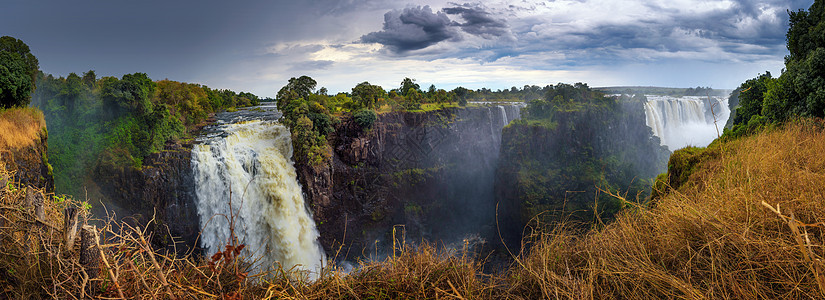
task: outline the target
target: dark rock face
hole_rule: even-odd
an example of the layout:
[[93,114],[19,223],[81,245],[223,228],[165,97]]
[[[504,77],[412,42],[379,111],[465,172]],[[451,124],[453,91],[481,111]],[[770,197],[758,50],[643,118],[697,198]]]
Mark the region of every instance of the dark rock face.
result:
[[5,151],[0,152],[0,164],[3,164],[7,170],[16,172],[12,181],[19,182],[22,186],[29,185],[38,188],[42,188],[49,192],[54,191],[54,181],[50,165],[48,163],[47,153],[48,145],[48,136],[47,132],[44,128],[39,134],[40,138],[34,145],[26,147],[9,149]]
[[423,113],[396,112],[381,114],[371,128],[362,128],[350,119],[343,119],[329,139],[334,153],[323,167],[313,167],[296,160],[296,168],[321,236],[321,244],[329,255],[334,255],[352,257],[368,253],[380,252],[392,243],[393,226],[397,229],[395,239],[401,241],[403,230],[408,241],[419,242],[423,239],[447,243],[459,240],[469,234],[487,235],[495,230],[495,205],[493,195],[493,180],[497,164],[502,127],[506,119],[516,118],[517,111],[510,111],[510,115],[495,107],[448,109]]
[[[154,215],[155,222],[151,222],[152,242],[155,247],[175,250],[179,253],[184,253],[196,246],[195,241],[199,231],[197,210],[195,202],[194,186],[191,164],[192,143],[167,143],[164,150],[150,155],[144,161],[144,166],[140,169],[126,167],[117,169],[102,167],[96,168],[97,182],[102,192],[109,200],[110,204],[119,207],[121,216],[129,216],[125,219],[140,225],[148,224]],[[173,236],[177,244],[172,243]]]

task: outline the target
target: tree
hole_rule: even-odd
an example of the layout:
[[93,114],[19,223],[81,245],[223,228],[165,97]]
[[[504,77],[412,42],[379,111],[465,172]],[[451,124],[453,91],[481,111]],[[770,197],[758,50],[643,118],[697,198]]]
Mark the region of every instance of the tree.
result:
[[404,78],[401,83],[400,92],[401,90],[402,95],[406,97],[407,96],[409,95],[410,90],[414,90],[419,93],[420,93],[420,85],[416,84],[414,79],[406,78]]
[[89,70],[83,74],[82,81],[82,83],[88,87],[88,88],[92,89],[95,87],[96,83],[96,75],[94,70]]
[[452,90],[452,94],[453,92],[457,98],[459,106],[466,106],[467,102],[466,98],[468,94],[469,90],[465,88],[459,86]]
[[768,72],[755,78],[748,80],[739,87],[739,106],[736,110],[734,121],[734,132],[740,132],[736,127],[740,125],[744,128],[760,124],[766,121],[775,122],[782,122],[795,116],[810,117],[825,117],[825,1],[815,0],[808,11],[789,12],[790,27],[786,35],[789,55],[785,57],[785,68],[779,78],[772,78]]
[[825,27],[822,23],[825,16],[825,1],[814,1],[808,11],[800,10],[796,12],[789,12],[789,22],[790,26],[786,35],[787,45],[790,55],[786,57],[786,61],[803,60],[809,53],[818,48],[825,46]]
[[317,84],[315,80],[308,76],[305,75],[297,78],[293,77],[288,80],[288,84],[280,89],[276,97],[278,109],[284,110],[290,102],[301,98],[305,98],[311,94],[315,88]]
[[111,118],[115,118],[125,111],[132,112],[139,116],[148,115],[153,111],[153,106],[151,99],[154,94],[156,84],[144,73],[124,74],[121,80],[113,77],[106,77],[101,79],[100,84],[100,98],[103,103],[105,113]]
[[761,74],[755,78],[750,79],[740,85],[739,106],[736,110],[736,114],[734,124],[743,124],[748,122],[752,116],[761,115],[764,94],[767,90],[768,81],[772,81],[771,73],[766,71],[765,74]]
[[365,81],[366,82],[359,83],[356,87],[352,88],[352,97],[354,101],[358,102],[362,105],[367,108],[373,109],[378,101],[386,95],[384,89],[377,85],[373,85]]
[[433,98],[434,98],[436,103],[452,102],[452,99],[448,93],[443,89],[438,89],[434,94]]
[[407,99],[406,104],[406,109],[411,110],[416,110],[421,108],[421,103],[424,98],[424,97],[417,89],[411,88],[407,91],[408,96],[405,98]]
[[70,73],[67,77],[59,92],[58,97],[60,99],[61,105],[65,107],[68,113],[73,113],[77,104],[78,103],[83,92],[83,87],[81,79],[78,75],[74,73]]
[[31,100],[31,93],[36,89],[36,78],[39,67],[39,63],[35,56],[31,54],[28,46],[20,40],[9,36],[0,37],[0,107],[6,108],[16,106],[27,106]]

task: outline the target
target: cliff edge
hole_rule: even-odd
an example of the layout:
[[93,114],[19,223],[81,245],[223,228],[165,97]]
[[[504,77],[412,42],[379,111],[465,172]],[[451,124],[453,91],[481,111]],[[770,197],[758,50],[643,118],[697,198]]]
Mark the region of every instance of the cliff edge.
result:
[[49,164],[47,151],[48,147],[48,133],[42,111],[33,108],[14,108],[0,111],[0,166],[13,175],[11,179],[23,186],[30,185],[50,192],[54,190],[54,182],[51,165]]

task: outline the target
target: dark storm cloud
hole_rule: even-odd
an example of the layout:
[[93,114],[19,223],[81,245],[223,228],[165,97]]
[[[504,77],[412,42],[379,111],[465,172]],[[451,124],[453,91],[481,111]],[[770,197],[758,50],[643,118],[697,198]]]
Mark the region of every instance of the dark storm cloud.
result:
[[[473,57],[483,61],[494,61],[503,57],[519,56],[524,54],[554,52],[565,54],[566,59],[585,64],[639,59],[648,60],[658,57],[670,59],[682,56],[694,58],[701,57],[709,61],[732,58],[744,61],[758,60],[770,55],[783,56],[788,17],[787,11],[809,6],[810,1],[796,0],[792,1],[772,0],[756,2],[748,0],[737,0],[727,5],[720,3],[716,9],[696,2],[696,8],[676,3],[622,1],[617,7],[639,7],[635,18],[627,18],[628,10],[607,11],[598,9],[604,7],[591,0],[581,0],[575,5],[589,9],[557,10],[548,2],[523,1],[502,7],[489,8],[480,3],[450,4],[435,14],[429,9],[416,8],[390,11],[386,14],[383,30],[362,36],[360,41],[366,43],[380,43],[396,55],[414,56],[429,60],[450,57],[462,58]],[[409,51],[427,48],[446,41],[462,41],[431,51]],[[461,37],[477,36],[490,41],[482,42]],[[408,16],[420,16],[415,23],[407,20]]]
[[470,34],[482,37],[486,39],[491,39],[495,37],[499,37],[510,34],[508,25],[506,21],[502,19],[494,18],[491,13],[487,12],[484,8],[477,4],[470,4],[466,3],[462,5],[452,4],[455,6],[445,8],[441,11],[449,15],[459,15],[466,23],[453,22],[452,25],[460,27],[464,31]]
[[[705,60],[735,59],[743,61],[753,61],[769,56],[783,56],[788,17],[786,10],[796,7],[808,7],[803,1],[795,1],[789,4],[783,1],[768,1],[756,3],[744,0],[735,2],[728,7],[715,9],[702,13],[690,13],[682,7],[667,4],[647,3],[642,5],[649,10],[641,18],[623,21],[607,19],[595,21],[588,26],[568,26],[568,22],[546,25],[548,19],[539,17],[525,20],[514,30],[519,39],[515,52],[523,54],[556,51],[567,53],[566,58],[580,64],[615,62],[630,59],[648,60],[657,57],[672,59],[682,55],[696,59],[697,52]],[[587,15],[572,16],[571,20],[580,20]],[[510,6],[510,12],[520,11],[519,7]]]
[[446,40],[459,40],[460,36],[454,28],[452,28],[451,21],[444,12],[439,12],[434,13],[429,6],[419,7],[412,7],[401,10],[393,10],[385,14],[383,28],[381,31],[369,33],[361,37],[361,42],[368,43],[378,43],[387,47],[397,53],[403,53],[412,50],[416,50],[425,48]]

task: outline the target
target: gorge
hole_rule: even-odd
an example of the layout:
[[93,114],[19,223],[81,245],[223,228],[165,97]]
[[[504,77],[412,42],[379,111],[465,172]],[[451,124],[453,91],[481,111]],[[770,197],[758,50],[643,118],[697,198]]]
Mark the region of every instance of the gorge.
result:
[[[317,270],[327,258],[337,255],[338,260],[365,257],[379,258],[387,254],[394,241],[414,244],[426,240],[449,244],[469,239],[478,242],[499,240],[499,232],[519,232],[530,216],[545,210],[574,212],[578,215],[587,215],[598,187],[639,193],[650,188],[651,179],[663,170],[669,152],[658,147],[660,135],[663,145],[691,132],[679,131],[709,119],[702,100],[650,96],[643,104],[624,99],[613,104],[553,115],[554,129],[533,125],[535,121],[520,121],[525,104],[477,102],[466,108],[450,108],[426,112],[382,112],[370,128],[364,128],[351,118],[341,118],[330,134],[331,157],[318,167],[292,160],[294,153],[289,130],[278,122],[282,114],[271,104],[219,113],[214,124],[206,127],[194,144],[184,148],[191,162],[182,167],[191,169],[180,173],[191,178],[184,181],[192,195],[191,203],[180,206],[196,208],[200,221],[195,227],[172,212],[164,222],[172,228],[171,236],[189,236],[184,244],[201,247],[205,254],[214,253],[230,242],[230,226],[239,243],[246,245],[249,255],[260,259],[259,267],[268,267],[277,261],[285,267],[299,265],[308,270]],[[190,233],[176,232],[175,228],[203,230],[196,246]],[[619,209],[602,194],[604,209],[611,211]],[[496,204],[500,206],[500,229],[496,224]],[[659,120],[649,130],[646,125],[652,120]],[[541,170],[557,170],[541,176]],[[592,170],[594,177],[580,170]],[[598,177],[604,167],[606,177]],[[516,209],[523,204],[528,210]]]

